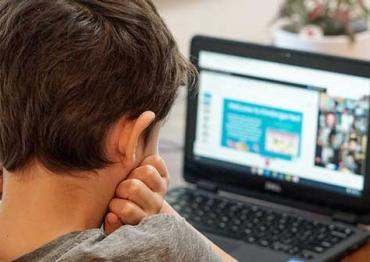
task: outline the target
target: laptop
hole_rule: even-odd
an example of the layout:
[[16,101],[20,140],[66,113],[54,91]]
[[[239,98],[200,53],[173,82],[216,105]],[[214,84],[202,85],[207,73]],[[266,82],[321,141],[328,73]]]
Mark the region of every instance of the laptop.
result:
[[196,36],[191,43],[191,59],[200,72],[196,83],[197,89],[189,88],[184,166],[183,174],[188,186],[171,190],[167,198],[168,202],[195,227],[205,234],[213,241],[240,261],[285,261],[289,262],[312,261],[335,261],[367,242],[370,233],[359,224],[370,224],[369,129],[370,81],[370,62],[360,61],[282,49],[272,47],[200,36]]

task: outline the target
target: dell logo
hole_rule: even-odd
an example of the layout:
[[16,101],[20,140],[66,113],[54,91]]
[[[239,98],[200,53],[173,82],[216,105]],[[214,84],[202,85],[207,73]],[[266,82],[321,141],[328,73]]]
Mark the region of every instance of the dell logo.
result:
[[286,53],[282,53],[282,56],[285,58],[290,59],[292,56],[292,54],[288,52],[284,52]]
[[266,182],[265,184],[265,188],[266,190],[275,192],[280,193],[282,190],[282,188],[280,184],[270,182]]

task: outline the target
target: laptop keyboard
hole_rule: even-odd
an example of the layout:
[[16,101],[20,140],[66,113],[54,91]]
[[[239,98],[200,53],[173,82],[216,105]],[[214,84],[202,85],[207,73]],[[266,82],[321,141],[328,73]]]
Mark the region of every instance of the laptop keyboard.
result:
[[312,259],[318,254],[322,253],[348,238],[354,233],[351,228],[309,220],[299,216],[272,210],[259,206],[206,194],[191,190],[181,189],[169,193],[167,199],[170,205],[192,224],[196,228],[204,232],[212,233],[241,240],[251,244],[275,250],[306,259]]

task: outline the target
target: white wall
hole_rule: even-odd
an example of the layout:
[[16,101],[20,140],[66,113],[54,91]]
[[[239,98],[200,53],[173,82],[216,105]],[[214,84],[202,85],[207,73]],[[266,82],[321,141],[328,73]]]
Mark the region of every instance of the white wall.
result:
[[157,5],[160,12],[168,24],[178,40],[181,50],[187,54],[191,37],[195,34],[204,34],[243,40],[247,41],[266,42],[270,41],[270,26],[271,22],[276,15],[281,0],[153,0]]

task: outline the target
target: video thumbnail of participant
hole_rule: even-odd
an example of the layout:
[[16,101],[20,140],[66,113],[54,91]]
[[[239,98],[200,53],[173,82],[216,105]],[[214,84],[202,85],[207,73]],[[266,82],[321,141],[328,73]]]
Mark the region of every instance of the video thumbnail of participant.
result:
[[366,154],[368,138],[369,96],[364,96],[358,100],[339,98],[341,97],[330,97],[325,93],[320,94],[320,104],[319,115],[315,161],[316,166],[324,167],[329,169],[334,170],[361,175],[365,175]]

